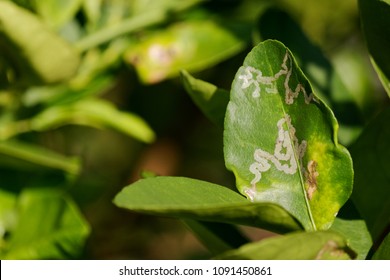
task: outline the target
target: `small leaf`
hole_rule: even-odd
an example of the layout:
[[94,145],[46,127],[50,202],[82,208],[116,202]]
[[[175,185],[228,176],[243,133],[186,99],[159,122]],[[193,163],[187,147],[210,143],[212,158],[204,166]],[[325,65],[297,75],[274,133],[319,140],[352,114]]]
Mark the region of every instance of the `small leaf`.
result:
[[207,19],[206,21],[183,22],[174,25],[163,31],[159,32],[142,42],[136,47],[129,50],[126,55],[126,61],[133,64],[141,80],[145,83],[156,83],[170,77],[178,76],[180,70],[185,69],[189,71],[198,71],[212,66],[236,54],[244,48],[249,38],[248,32],[236,32]]
[[352,195],[352,199],[358,211],[366,222],[375,243],[379,237],[383,234],[384,229],[390,225],[390,180],[389,176],[390,164],[390,150],[389,146],[390,140],[390,127],[388,123],[390,116],[390,108],[389,106],[379,114],[375,119],[370,122],[356,142],[350,149],[353,159],[354,167],[355,171],[354,188]]
[[371,55],[373,64],[390,98],[390,54],[389,50],[390,42],[390,2],[387,0],[359,0],[359,7],[362,23],[362,27],[368,48]]
[[57,29],[59,28],[68,21],[73,18],[79,9],[83,1],[84,0],[55,0],[57,1],[49,0],[41,0],[39,1],[34,1],[35,10],[44,20],[48,25]]
[[373,259],[376,260],[390,260],[390,233],[388,233],[386,237],[384,239],[380,246],[373,256]]
[[75,204],[67,197],[63,195],[60,191],[52,189],[26,189],[21,194],[18,200],[16,211],[17,211],[17,223],[6,242],[4,247],[0,249],[0,259],[61,259],[78,258],[82,251],[86,238],[89,233],[89,227],[81,215]]
[[228,250],[234,249],[248,242],[248,241],[238,230],[234,225],[206,222],[191,220],[184,220],[184,222],[209,251],[213,254],[220,254]]
[[1,157],[0,164],[5,165],[3,164],[10,165],[8,164],[16,165],[19,169],[25,162],[40,166],[56,169],[62,170],[70,174],[75,175],[79,173],[80,169],[80,163],[78,159],[74,157],[67,157],[61,154],[55,152],[36,145],[30,144],[23,142],[14,140],[10,141],[0,141],[0,153]]
[[229,101],[229,92],[223,89],[221,89],[207,82],[197,79],[193,77],[186,71],[182,71],[181,74],[183,83],[186,90],[194,102],[211,121],[219,127],[223,128],[224,119],[227,105]]
[[301,226],[285,210],[278,206],[270,203],[251,203],[239,194],[225,187],[203,181],[188,178],[176,177],[156,177],[154,178],[142,179],[124,188],[114,199],[114,204],[119,207],[128,209],[133,211],[156,215],[161,215],[171,217],[225,223],[240,224],[259,227],[280,232],[286,232],[301,229]]
[[4,57],[10,61],[10,64],[17,68],[18,73],[24,81],[32,84],[53,83],[60,82],[68,79],[74,75],[79,63],[79,56],[73,48],[58,36],[50,31],[39,19],[39,18],[25,9],[21,8],[9,1],[0,1],[0,49]]
[[230,99],[225,118],[224,145],[225,160],[227,168],[235,173],[237,188],[253,202],[271,202],[280,205],[298,219],[307,230],[326,229],[330,227],[341,206],[345,203],[351,194],[353,174],[351,159],[347,150],[337,142],[338,124],[331,110],[314,94],[308,81],[296,64],[292,54],[284,45],[276,41],[268,40],[260,44],[251,51],[246,58],[243,66],[239,69],[233,82]]
[[152,142],[155,137],[154,133],[148,125],[139,117],[128,112],[124,112],[117,110],[111,103],[100,99],[91,98],[87,99],[83,99],[74,103],[61,106],[56,106],[50,107],[39,114],[30,120],[32,130],[43,131],[70,124],[74,124],[90,126],[98,128],[111,128],[145,142]]
[[331,228],[332,231],[340,233],[341,235],[345,237],[349,245],[357,254],[357,259],[365,260],[367,256],[370,249],[372,245],[372,239],[370,234],[367,228],[367,226],[364,220],[345,220],[338,218],[336,218]]
[[337,260],[354,259],[356,255],[348,246],[346,241],[343,237],[336,233],[330,232],[319,232],[303,232],[287,234],[283,236],[271,237],[258,242],[250,243],[243,246],[236,250],[230,251],[217,257],[217,259],[245,259],[253,260],[257,259],[280,260]]

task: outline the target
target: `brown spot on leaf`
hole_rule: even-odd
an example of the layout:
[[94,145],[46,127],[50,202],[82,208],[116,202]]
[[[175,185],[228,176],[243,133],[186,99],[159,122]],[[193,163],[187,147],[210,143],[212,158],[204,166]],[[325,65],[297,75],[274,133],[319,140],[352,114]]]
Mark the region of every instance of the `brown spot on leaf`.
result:
[[307,166],[307,170],[305,176],[306,176],[307,190],[307,196],[309,200],[311,200],[315,191],[317,190],[317,178],[319,175],[318,171],[316,170],[317,166],[317,162],[313,160],[309,161],[309,162]]

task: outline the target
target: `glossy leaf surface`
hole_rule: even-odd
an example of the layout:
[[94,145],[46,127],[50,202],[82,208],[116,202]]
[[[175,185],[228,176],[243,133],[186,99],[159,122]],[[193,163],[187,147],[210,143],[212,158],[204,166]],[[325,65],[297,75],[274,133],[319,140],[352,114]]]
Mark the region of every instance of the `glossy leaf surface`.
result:
[[302,228],[297,221],[283,209],[276,205],[269,203],[251,203],[239,194],[225,187],[203,181],[188,178],[176,177],[156,177],[154,178],[143,179],[126,187],[115,197],[114,202],[118,207],[125,208],[130,210],[149,214],[160,215],[178,218],[220,222],[221,223],[233,223],[261,227],[279,232],[286,232]]
[[346,240],[339,234],[332,232],[319,232],[306,232],[294,233],[281,236],[268,238],[261,241],[244,245],[238,249],[227,252],[217,257],[219,259],[248,259],[252,260],[257,259],[280,260],[337,260],[354,259],[356,255],[348,246]]
[[224,136],[224,148],[226,167],[235,174],[237,187],[252,202],[271,202],[282,206],[300,221],[306,230],[326,229],[330,227],[341,206],[346,202],[352,191],[353,172],[351,159],[347,150],[337,142],[337,134],[338,124],[332,112],[313,92],[309,82],[298,67],[290,51],[280,42],[268,40],[255,47],[247,56],[242,67],[238,71],[232,85],[230,100],[226,114]]

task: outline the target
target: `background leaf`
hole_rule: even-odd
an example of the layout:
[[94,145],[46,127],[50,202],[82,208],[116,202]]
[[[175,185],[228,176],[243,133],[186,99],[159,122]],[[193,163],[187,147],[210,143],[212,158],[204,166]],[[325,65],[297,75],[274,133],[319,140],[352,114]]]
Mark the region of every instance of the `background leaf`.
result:
[[214,255],[223,253],[225,251],[234,249],[248,242],[248,239],[244,237],[234,225],[208,222],[192,220],[184,220],[184,222],[208,250]]
[[377,251],[375,253],[373,257],[373,259],[378,260],[390,260],[390,232],[384,239]]
[[376,117],[366,128],[357,141],[350,149],[353,159],[355,173],[354,186],[354,190],[352,194],[353,201],[362,217],[366,222],[375,243],[386,235],[385,230],[389,228],[390,222],[390,180],[389,176],[390,164],[389,160],[390,156],[390,151],[389,147],[390,139],[390,127],[387,122],[390,118],[390,107],[388,107]]
[[78,258],[86,238],[89,233],[89,227],[86,222],[81,216],[79,211],[74,203],[67,197],[62,194],[61,191],[53,189],[26,189],[21,194],[16,205],[16,211],[17,221],[14,229],[10,232],[5,244],[0,250],[0,259],[61,259]]
[[368,48],[373,60],[374,67],[376,70],[389,96],[390,96],[390,53],[388,50],[390,45],[390,4],[388,0],[358,0],[362,24],[362,27]]
[[130,210],[149,214],[166,216],[185,219],[191,219],[224,223],[235,223],[259,227],[278,232],[286,232],[302,228],[297,221],[288,214],[285,210],[278,206],[270,203],[251,203],[239,194],[225,187],[203,181],[188,178],[178,177],[156,177],[154,178],[142,179],[126,187],[115,197],[114,202],[118,207],[125,208]]
[[63,125],[74,124],[85,125],[100,128],[106,127],[114,129],[145,142],[152,142],[155,137],[154,133],[150,127],[139,117],[129,112],[123,112],[118,110],[110,103],[101,99],[91,98],[87,99],[83,99],[77,102],[71,104],[60,106],[54,106],[45,110],[30,120],[32,130],[41,131],[55,128]]
[[35,84],[60,82],[68,79],[74,75],[79,63],[79,57],[75,50],[61,38],[51,31],[41,22],[37,16],[22,8],[8,1],[0,1],[0,49],[5,55],[3,56],[9,60],[9,64],[16,68],[16,72],[20,75],[23,80],[29,83]]
[[201,110],[205,115],[209,119],[216,125],[221,128],[223,128],[225,114],[230,95],[229,91],[219,88],[211,84],[193,77],[186,71],[182,71],[181,73],[183,84],[187,92],[190,96],[194,102]]
[[349,259],[354,259],[356,255],[348,246],[346,240],[339,234],[332,232],[303,232],[287,234],[283,236],[271,237],[261,241],[244,245],[238,249],[227,252],[217,257],[217,259],[248,259],[252,260],[257,259],[280,260],[327,260],[332,259],[336,260]]
[[68,173],[73,175],[77,175],[80,171],[80,163],[78,158],[73,157],[67,157],[63,155],[39,146],[14,140],[10,141],[0,141],[0,165],[7,165],[16,166],[20,168],[26,165],[26,162],[35,165],[56,169],[62,170]]
[[204,20],[202,21],[190,21],[174,24],[164,31],[151,36],[127,52],[126,56],[126,60],[134,66],[141,80],[146,83],[156,83],[164,79],[171,77],[178,76],[180,70],[185,69],[189,71],[198,71],[213,66],[222,61],[240,52],[246,45],[249,38],[248,29],[244,27],[232,28],[222,25],[210,20]]
[[313,94],[311,86],[296,64],[290,51],[278,41],[267,40],[256,47],[245,58],[244,65],[239,69],[233,82],[229,105],[226,113],[224,137],[224,148],[226,167],[235,174],[238,190],[252,201],[272,202],[279,204],[297,218],[307,230],[326,229],[330,227],[339,209],[351,195],[353,174],[351,159],[347,150],[337,143],[337,122],[331,110]]

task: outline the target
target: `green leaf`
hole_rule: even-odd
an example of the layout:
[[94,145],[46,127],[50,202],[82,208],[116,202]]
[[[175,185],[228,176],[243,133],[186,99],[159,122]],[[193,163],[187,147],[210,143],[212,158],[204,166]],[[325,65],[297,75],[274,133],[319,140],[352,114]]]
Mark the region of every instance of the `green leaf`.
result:
[[232,28],[228,28],[209,20],[203,21],[192,21],[175,24],[163,31],[158,32],[128,51],[126,55],[126,59],[129,63],[133,64],[141,80],[145,83],[156,83],[170,77],[178,76],[180,70],[185,69],[189,71],[198,71],[213,66],[222,61],[238,53],[246,46],[249,36],[248,32],[237,32]]
[[373,259],[376,260],[390,260],[390,232],[385,238],[378,249],[373,256]]
[[74,75],[79,63],[79,57],[73,48],[58,36],[52,32],[40,21],[38,17],[26,10],[8,1],[0,1],[0,49],[4,57],[9,60],[9,64],[15,67],[23,81],[29,83],[36,84],[60,82],[68,79]]
[[390,2],[387,0],[359,0],[359,7],[363,31],[369,51],[371,55],[374,67],[377,72],[380,79],[390,98],[390,54],[389,50],[390,42]]
[[191,220],[184,220],[184,222],[208,250],[214,255],[223,253],[225,251],[234,249],[248,242],[247,238],[242,235],[234,225],[227,224],[206,222]]
[[49,0],[41,0],[39,1],[34,1],[35,10],[44,20],[50,26],[58,29],[59,28],[68,21],[73,18],[79,9],[83,1],[84,0],[55,0],[57,1]]
[[132,113],[120,111],[107,101],[95,98],[90,98],[86,99],[83,99],[77,102],[60,106],[56,106],[50,107],[30,120],[31,130],[43,131],[70,124],[74,124],[90,126],[98,128],[111,128],[135,138],[141,141],[148,142],[152,142],[155,137],[154,133],[144,120]]
[[384,229],[390,225],[390,178],[389,176],[390,164],[389,160],[390,156],[390,150],[389,146],[390,140],[390,127],[388,122],[390,118],[390,108],[388,105],[365,129],[357,141],[350,149],[353,159],[355,172],[354,189],[352,196],[353,201],[362,217],[366,222],[375,243],[378,238],[383,234]]
[[369,65],[355,49],[351,48],[332,56],[332,62],[326,57],[320,47],[314,44],[306,35],[297,23],[284,11],[274,8],[270,8],[260,17],[259,24],[260,35],[262,39],[275,39],[284,43],[290,49],[298,63],[310,82],[314,92],[332,109],[337,119],[341,125],[338,136],[341,143],[345,145],[351,144],[357,137],[364,122],[363,116],[367,118],[371,117],[373,106],[379,107],[377,97],[373,94],[374,86],[371,80]]
[[309,82],[298,67],[290,51],[280,42],[269,40],[260,44],[251,51],[246,58],[243,65],[238,71],[232,85],[230,100],[226,113],[224,137],[224,148],[226,167],[235,173],[237,188],[253,202],[271,202],[282,206],[300,221],[306,230],[326,229],[330,227],[341,206],[345,203],[351,194],[353,177],[352,162],[348,152],[337,140],[338,124],[332,112],[313,92]]
[[225,187],[203,181],[188,178],[176,177],[156,177],[154,178],[142,179],[126,187],[115,197],[114,202],[118,207],[125,208],[133,211],[156,215],[161,215],[171,217],[224,223],[239,224],[260,227],[279,232],[286,232],[301,229],[299,223],[281,207],[270,203],[251,203],[239,194]]
[[271,237],[258,242],[247,244],[239,248],[240,249],[230,251],[217,257],[217,259],[248,259],[252,260],[257,259],[280,260],[337,260],[354,259],[356,255],[349,247],[345,239],[337,233],[324,231],[318,231],[316,232],[303,232],[287,234],[283,236]]
[[0,253],[5,243],[4,239],[6,235],[6,234],[10,232],[14,227],[16,223],[16,215],[14,209],[15,209],[16,201],[16,195],[12,193],[0,189]]
[[61,259],[76,258],[80,256],[86,239],[89,234],[89,227],[72,200],[58,190],[52,189],[27,189],[23,191],[18,199],[16,211],[17,221],[15,228],[10,233],[10,235],[5,244],[0,250],[0,259]]
[[67,157],[61,154],[55,152],[36,145],[30,144],[23,142],[14,140],[10,141],[0,141],[0,164],[10,166],[8,165],[13,165],[18,167],[25,166],[25,162],[35,165],[56,169],[62,170],[70,174],[75,175],[80,172],[80,163],[78,159],[74,157]]
[[365,260],[367,256],[370,249],[372,245],[372,239],[370,234],[367,228],[367,226],[364,220],[347,220],[336,218],[331,228],[332,231],[340,233],[341,235],[345,237],[347,241],[349,246],[357,253],[357,259]]
[[181,71],[182,81],[187,92],[190,96],[194,102],[202,111],[205,115],[209,119],[216,125],[221,128],[223,128],[224,119],[227,105],[229,101],[229,92],[223,89],[221,89],[210,83],[197,79],[193,77],[186,71]]

